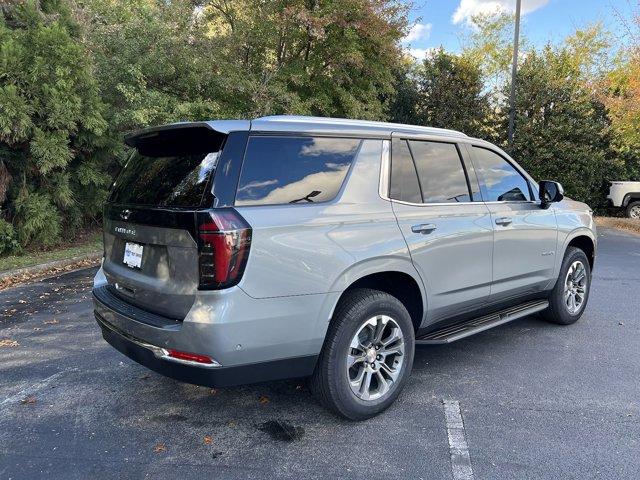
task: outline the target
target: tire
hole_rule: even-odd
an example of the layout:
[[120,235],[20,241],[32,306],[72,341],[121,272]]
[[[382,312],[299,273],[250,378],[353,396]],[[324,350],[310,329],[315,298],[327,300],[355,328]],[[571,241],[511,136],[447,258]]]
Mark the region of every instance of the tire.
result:
[[[325,407],[341,416],[353,420],[363,420],[374,416],[388,408],[397,398],[410,375],[414,358],[415,338],[413,325],[408,311],[398,299],[384,292],[370,289],[355,289],[340,300],[329,327],[323,348],[310,383],[311,389]],[[380,327],[380,341],[370,344]],[[403,350],[402,354],[389,354],[394,350]],[[351,358],[353,365],[350,369],[346,367]],[[384,341],[389,341],[388,346],[383,346]],[[393,340],[394,335],[402,338]],[[370,377],[369,383],[365,380]]]
[[628,218],[632,218],[638,220],[640,220],[640,201],[631,201],[627,206],[626,211],[626,215]]
[[[569,325],[574,323],[582,316],[588,301],[591,283],[591,273],[589,261],[583,250],[575,247],[568,247],[563,260],[556,285],[548,297],[550,307],[542,313],[543,318],[548,321],[562,325]],[[575,280],[581,277],[581,269],[584,276],[584,283]],[[581,289],[583,291],[581,303],[577,304]],[[570,297],[573,297],[573,310]]]

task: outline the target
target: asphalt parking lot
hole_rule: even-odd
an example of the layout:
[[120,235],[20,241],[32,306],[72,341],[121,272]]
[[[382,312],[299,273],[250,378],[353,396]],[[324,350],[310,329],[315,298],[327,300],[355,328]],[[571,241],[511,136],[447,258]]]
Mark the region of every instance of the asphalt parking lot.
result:
[[341,420],[321,408],[301,380],[217,390],[178,383],[146,370],[105,344],[92,317],[90,290],[93,268],[0,292],[0,479],[73,478],[397,478],[454,479],[444,402],[459,402],[473,475],[477,479],[534,478],[638,478],[640,470],[640,236],[602,230],[590,302],[581,321],[570,327],[555,326],[532,316],[447,346],[418,348],[413,374],[398,402],[384,414],[360,424]]

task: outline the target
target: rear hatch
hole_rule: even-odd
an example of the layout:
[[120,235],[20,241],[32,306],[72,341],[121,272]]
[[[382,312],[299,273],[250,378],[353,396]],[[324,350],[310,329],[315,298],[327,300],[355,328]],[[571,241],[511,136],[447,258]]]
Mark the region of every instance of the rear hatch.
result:
[[[184,318],[193,304],[198,288],[202,288],[207,269],[206,246],[201,239],[209,238],[200,231],[211,228],[206,222],[214,213],[213,207],[224,207],[232,204],[230,184],[235,189],[234,177],[239,169],[238,161],[246,140],[246,132],[231,133],[214,129],[210,124],[194,123],[172,125],[145,131],[127,138],[126,142],[135,149],[113,186],[104,213],[104,259],[103,268],[108,284],[105,288],[122,300],[148,311],[179,320]],[[213,177],[218,177],[218,186],[214,188]],[[217,169],[224,169],[217,175]]]

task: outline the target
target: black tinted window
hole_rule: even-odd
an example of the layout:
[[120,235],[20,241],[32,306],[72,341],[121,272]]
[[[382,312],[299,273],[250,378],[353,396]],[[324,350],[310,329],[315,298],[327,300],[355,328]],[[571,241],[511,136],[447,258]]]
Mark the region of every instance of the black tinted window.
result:
[[406,140],[394,139],[392,143],[392,150],[390,184],[390,198],[402,201],[414,203],[422,203],[421,193],[415,168]]
[[201,206],[210,177],[215,169],[220,151],[227,136],[203,126],[185,126],[144,133],[130,137],[125,142],[136,149],[112,186],[110,201],[117,203],[160,206],[193,207]]
[[411,140],[409,144],[414,158],[421,185],[424,203],[470,202],[470,197],[465,174],[457,148],[454,144]]
[[485,201],[526,201],[530,200],[528,183],[522,175],[509,163],[503,158],[497,154],[489,150],[478,147],[473,147],[476,170],[479,176],[483,197]]
[[123,204],[188,207],[200,205],[209,179],[218,159],[219,152],[171,156],[148,156],[135,152],[131,157],[114,183],[112,189],[110,201]]
[[321,202],[333,199],[340,189],[349,168],[359,148],[361,141],[357,139],[314,137],[288,137],[254,136],[249,139],[235,200],[235,205],[260,205],[275,204]]

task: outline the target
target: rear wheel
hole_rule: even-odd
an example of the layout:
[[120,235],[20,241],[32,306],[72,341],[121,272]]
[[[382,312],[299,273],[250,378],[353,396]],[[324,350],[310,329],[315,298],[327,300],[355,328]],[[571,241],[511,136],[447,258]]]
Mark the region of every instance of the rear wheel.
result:
[[403,304],[396,298],[384,292],[368,289],[355,289],[342,299],[336,310],[317,366],[311,381],[311,387],[325,407],[349,419],[360,420],[374,416],[389,407],[399,395],[411,371],[413,361],[415,340],[413,327],[410,316]]
[[634,201],[629,203],[626,210],[626,215],[628,218],[639,219],[640,221],[640,201]]
[[547,320],[558,324],[567,325],[574,323],[580,318],[586,307],[589,295],[591,278],[590,264],[584,251],[575,247],[569,247],[565,254],[557,282],[549,297],[549,308],[543,313],[543,317]]

